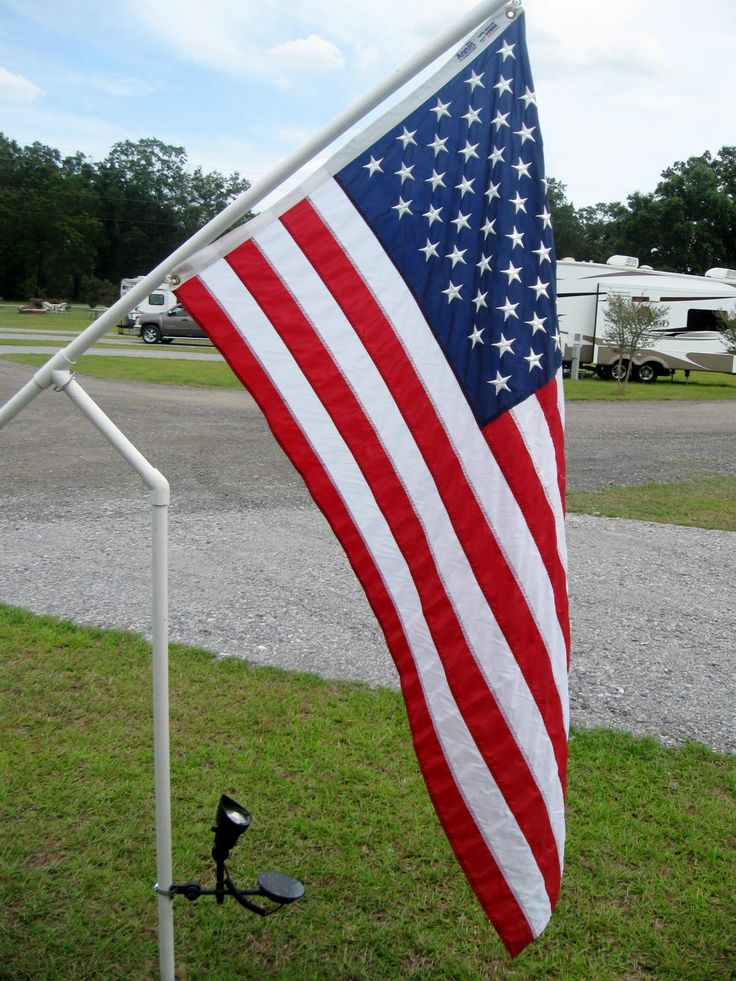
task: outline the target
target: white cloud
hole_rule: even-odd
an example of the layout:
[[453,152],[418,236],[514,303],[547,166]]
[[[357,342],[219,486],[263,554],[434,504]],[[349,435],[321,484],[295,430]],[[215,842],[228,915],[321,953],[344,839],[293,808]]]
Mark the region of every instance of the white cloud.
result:
[[342,68],[345,64],[345,59],[341,51],[335,45],[318,35],[311,34],[307,37],[285,42],[270,49],[269,54],[280,61],[280,63],[289,69],[297,71],[326,71]]
[[653,38],[640,34],[596,36],[577,35],[549,36],[543,40],[539,50],[539,63],[551,72],[568,75],[579,72],[594,73],[598,75],[603,72],[625,75],[654,76],[666,66],[666,59],[660,43]]
[[[189,61],[228,72],[266,77],[283,77],[285,61],[291,71],[310,71],[341,68],[346,65],[369,71],[379,64],[379,74],[395,67],[448,25],[447,0],[428,0],[413,4],[400,29],[395,0],[375,0],[367,5],[352,0],[303,0],[297,3],[274,0],[265,5],[249,0],[211,0],[205,5],[199,0],[177,0],[176,21],[172,22],[170,0],[126,0],[129,10],[147,32],[156,35],[163,44]],[[473,0],[454,0],[452,18],[458,17],[473,5]]]
[[156,90],[155,86],[144,80],[136,78],[115,79],[102,79],[92,80],[99,90],[111,96],[123,98],[133,98],[152,95]]
[[7,102],[32,102],[44,94],[40,87],[25,77],[13,73],[4,68],[0,67],[0,101]]

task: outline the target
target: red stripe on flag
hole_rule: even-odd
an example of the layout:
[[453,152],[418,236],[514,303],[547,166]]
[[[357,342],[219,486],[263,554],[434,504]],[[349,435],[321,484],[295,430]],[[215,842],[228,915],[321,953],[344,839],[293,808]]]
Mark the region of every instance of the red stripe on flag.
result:
[[562,710],[547,650],[522,592],[487,522],[441,422],[404,349],[378,303],[349,258],[309,202],[305,199],[280,218],[327,286],[381,373],[414,436],[439,490],[475,576],[516,659],[542,716],[555,753],[561,782],[564,787],[567,761],[567,743]]
[[522,911],[476,825],[457,787],[437,737],[402,625],[378,570],[343,501],[308,441],[265,372],[221,308],[200,281],[195,277],[176,291],[197,322],[202,325],[241,381],[248,389],[262,410],[275,437],[303,478],[312,496],[333,529],[365,591],[369,602],[382,628],[399,673],[415,750],[433,804],[455,854],[482,906],[510,953],[515,956],[533,940],[533,934]]
[[451,690],[466,723],[486,763],[532,849],[543,876],[552,905],[556,902],[561,876],[558,850],[544,801],[526,761],[473,656],[437,568],[423,528],[405,488],[363,408],[296,301],[260,251],[252,239],[225,258],[276,329],[332,419],[362,471],[412,573],[429,629],[444,665]]
[[519,505],[550,576],[553,588],[558,619],[562,628],[567,651],[570,645],[569,622],[569,608],[565,571],[557,549],[557,530],[554,516],[543,487],[525,444],[511,413],[507,412],[499,416],[483,428],[483,434]]
[[566,505],[566,466],[564,448],[564,431],[558,404],[558,381],[554,379],[536,393],[539,402],[548,425],[554,448],[557,467],[558,481],[562,505],[564,513]]

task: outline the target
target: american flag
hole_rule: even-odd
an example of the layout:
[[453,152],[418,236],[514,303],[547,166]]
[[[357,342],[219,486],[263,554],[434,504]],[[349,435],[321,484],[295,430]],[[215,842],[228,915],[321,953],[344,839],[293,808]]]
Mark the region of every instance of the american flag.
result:
[[278,441],[294,463],[342,544],[383,630],[399,674],[418,759],[440,821],[478,899],[513,955],[544,930],[558,897],[563,862],[568,713],[567,676],[569,646],[564,528],[564,466],[560,344],[555,311],[555,265],[537,108],[525,44],[523,15],[485,23],[437,74],[353,140],[301,188],[182,267],[178,294],[261,406]]

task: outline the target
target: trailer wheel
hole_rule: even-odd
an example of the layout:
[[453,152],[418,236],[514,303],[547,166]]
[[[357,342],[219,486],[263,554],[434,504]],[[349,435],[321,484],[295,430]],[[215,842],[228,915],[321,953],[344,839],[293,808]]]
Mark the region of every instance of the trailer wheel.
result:
[[648,362],[638,367],[638,380],[644,383],[652,383],[656,382],[659,372],[659,366],[653,362]]
[[[610,377],[616,381],[625,381],[627,371],[629,363],[627,359],[620,361],[616,361],[610,365]],[[632,368],[632,370],[629,377],[631,381],[635,376],[635,372]]]
[[145,324],[141,329],[141,337],[145,344],[153,344],[161,340],[161,335],[157,326],[153,324]]

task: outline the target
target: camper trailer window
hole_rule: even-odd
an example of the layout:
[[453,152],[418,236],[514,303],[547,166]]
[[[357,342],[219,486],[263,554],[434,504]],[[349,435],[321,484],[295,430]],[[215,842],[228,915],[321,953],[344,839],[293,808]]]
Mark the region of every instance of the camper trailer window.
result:
[[148,298],[148,303],[153,306],[164,306],[165,302],[165,298],[164,294],[158,293],[151,293]]
[[719,330],[719,322],[717,319],[715,311],[706,309],[688,309],[686,329],[695,331],[712,330]]

